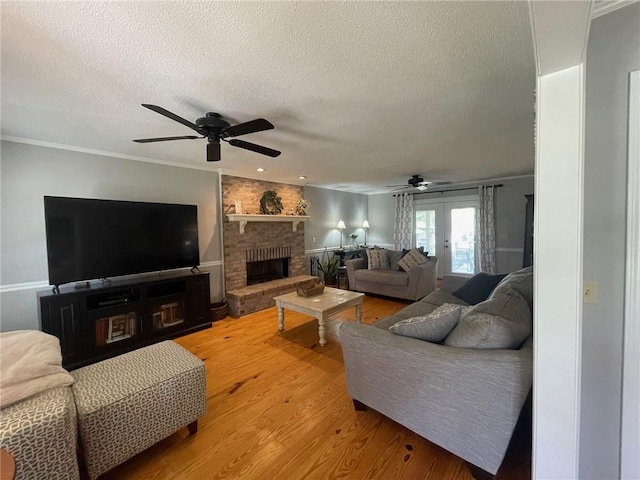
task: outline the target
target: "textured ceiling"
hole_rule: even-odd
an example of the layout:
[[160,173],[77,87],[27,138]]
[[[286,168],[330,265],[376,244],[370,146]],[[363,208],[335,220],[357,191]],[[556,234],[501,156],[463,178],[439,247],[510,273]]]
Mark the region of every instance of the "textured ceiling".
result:
[[[363,193],[381,192],[387,184],[405,183],[412,173],[437,181],[463,181],[533,172],[533,99],[535,68],[527,2],[182,2],[1,2],[1,36],[2,135],[222,170],[226,173],[257,177],[256,167],[266,168],[260,178],[299,184],[298,175],[306,175],[311,185]],[[284,152],[275,159],[222,144],[222,162],[205,162],[206,140],[191,140],[146,144],[132,143],[133,138],[190,135],[190,129],[141,107],[141,103],[156,104],[192,121],[209,111],[218,112],[235,124],[263,116],[275,124],[276,129],[240,137]]]

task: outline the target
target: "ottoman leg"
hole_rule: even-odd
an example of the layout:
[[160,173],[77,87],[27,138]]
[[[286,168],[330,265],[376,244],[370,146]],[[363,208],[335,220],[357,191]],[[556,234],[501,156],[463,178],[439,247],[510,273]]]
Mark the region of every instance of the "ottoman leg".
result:
[[189,433],[190,436],[196,434],[198,430],[198,420],[195,420],[195,421],[187,425],[187,426]]

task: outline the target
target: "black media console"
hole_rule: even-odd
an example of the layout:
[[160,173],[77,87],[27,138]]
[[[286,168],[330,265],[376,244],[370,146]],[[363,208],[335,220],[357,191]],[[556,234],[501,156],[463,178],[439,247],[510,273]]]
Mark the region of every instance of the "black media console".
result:
[[79,289],[72,286],[60,288],[59,293],[43,292],[38,293],[40,308],[40,323],[42,331],[57,336],[60,340],[64,367],[70,370],[154,343],[211,327],[209,273],[187,273],[181,272],[148,276],[140,279],[115,281]]

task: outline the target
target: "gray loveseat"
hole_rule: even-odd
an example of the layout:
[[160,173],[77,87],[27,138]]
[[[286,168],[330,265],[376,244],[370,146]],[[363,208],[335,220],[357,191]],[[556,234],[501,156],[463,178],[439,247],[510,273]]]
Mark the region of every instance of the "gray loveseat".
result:
[[[347,389],[356,406],[367,406],[372,408],[492,475],[496,473],[502,462],[521,411],[532,386],[533,341],[530,335],[517,349],[490,349],[460,348],[433,343],[392,333],[388,328],[400,320],[428,314],[444,303],[467,304],[451,294],[459,284],[454,277],[444,277],[441,289],[406,307],[393,316],[382,319],[373,325],[368,325],[348,322],[341,325],[340,333],[346,372]],[[517,289],[526,291],[523,296],[531,309],[533,276],[529,269],[508,275],[493,292],[515,280]]]
[[348,260],[345,262],[349,284],[349,289],[365,293],[370,293],[414,301],[424,297],[436,289],[438,258],[433,256],[428,257],[426,263],[413,267],[409,273],[402,270],[398,267],[398,262],[402,257],[402,252],[389,250],[389,269],[372,270],[367,268],[366,259],[361,258]]

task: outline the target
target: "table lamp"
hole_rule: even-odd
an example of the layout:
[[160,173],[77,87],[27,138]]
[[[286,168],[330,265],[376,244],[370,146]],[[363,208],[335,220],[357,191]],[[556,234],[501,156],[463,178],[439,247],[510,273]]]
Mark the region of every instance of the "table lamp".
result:
[[364,244],[367,245],[367,236],[368,230],[370,227],[368,220],[365,219],[363,222],[362,227],[365,231],[365,240]]
[[343,220],[341,218],[338,223],[336,228],[340,231],[340,249],[344,248],[343,247],[342,239],[343,235],[343,230],[347,229],[346,228],[346,226]]

